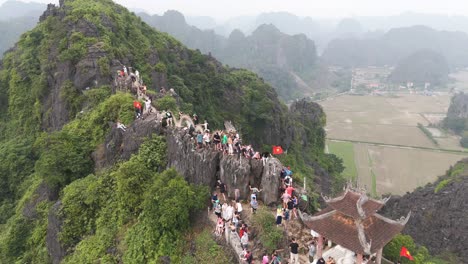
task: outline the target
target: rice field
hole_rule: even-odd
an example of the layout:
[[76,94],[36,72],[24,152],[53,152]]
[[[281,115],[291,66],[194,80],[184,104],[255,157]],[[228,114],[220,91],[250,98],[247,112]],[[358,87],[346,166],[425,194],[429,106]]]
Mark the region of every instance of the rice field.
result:
[[458,143],[459,139],[455,137],[442,132],[436,139],[440,146],[436,146],[417,126],[418,122],[427,127],[433,120],[424,117],[445,115],[449,105],[451,96],[447,94],[428,96],[412,94],[398,94],[398,96],[387,97],[383,96],[358,96],[344,95],[320,103],[323,107],[327,115],[327,123],[328,151],[343,159],[346,168],[343,174],[350,179],[356,179],[359,185],[366,188],[370,194],[375,195],[388,194],[402,194],[433,181],[459,160],[468,156],[468,153],[459,152],[464,150]]

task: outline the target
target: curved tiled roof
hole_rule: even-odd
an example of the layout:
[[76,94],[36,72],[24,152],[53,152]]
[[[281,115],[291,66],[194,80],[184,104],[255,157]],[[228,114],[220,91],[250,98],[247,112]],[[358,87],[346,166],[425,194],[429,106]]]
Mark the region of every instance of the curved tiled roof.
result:
[[383,247],[395,236],[402,231],[409,217],[401,219],[403,221],[394,221],[376,213],[380,209],[384,206],[385,201],[377,201],[369,198],[364,194],[348,190],[341,196],[334,199],[326,199],[328,207],[313,216],[308,216],[299,211],[299,213],[305,225],[321,235],[326,237],[335,243],[340,245],[358,254],[373,254]]
[[[340,197],[327,201],[328,206],[344,214],[354,218],[364,218],[373,214],[379,210],[383,207],[385,203],[381,201],[376,200],[367,198],[366,194],[362,194],[350,191],[346,191],[345,194]],[[362,209],[365,216],[361,217],[358,207],[360,201]]]

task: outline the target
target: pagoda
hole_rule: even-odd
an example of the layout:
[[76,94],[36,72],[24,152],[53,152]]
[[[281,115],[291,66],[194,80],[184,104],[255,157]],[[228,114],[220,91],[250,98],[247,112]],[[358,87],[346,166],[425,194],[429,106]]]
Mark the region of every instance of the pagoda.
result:
[[401,232],[408,221],[411,213],[397,221],[389,219],[377,213],[385,204],[389,198],[381,200],[375,200],[368,197],[364,191],[357,191],[348,187],[342,195],[336,198],[330,199],[327,197],[323,197],[327,205],[326,208],[312,216],[299,212],[301,218],[306,226],[318,234],[317,254],[318,258],[322,257],[323,245],[323,236],[356,254],[356,263],[361,264],[363,260],[363,256],[376,254],[376,263],[380,264],[382,257],[382,248],[395,236]]

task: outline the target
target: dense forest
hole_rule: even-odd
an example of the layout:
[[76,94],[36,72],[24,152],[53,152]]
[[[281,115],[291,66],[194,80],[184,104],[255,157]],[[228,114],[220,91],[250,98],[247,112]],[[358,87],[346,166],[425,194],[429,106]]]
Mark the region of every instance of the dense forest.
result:
[[271,149],[272,144],[284,146],[289,152],[283,161],[295,167],[297,176],[310,178],[309,186],[316,189],[314,176],[318,171],[324,186],[329,182],[338,190],[343,182],[339,175],[343,168],[341,162],[336,156],[324,153],[326,117],[319,105],[304,101],[297,104],[290,111],[280,102],[274,89],[252,72],[223,66],[212,57],[186,48],[171,36],[156,31],[132,13],[109,0],[60,0],[60,7],[50,6],[34,29],[22,35],[15,48],[6,53],[0,67],[0,263],[91,263],[98,260],[108,263],[157,263],[164,257],[176,262],[201,263],[217,255],[220,263],[227,263],[226,256],[206,235],[194,242],[203,250],[210,244],[210,257],[199,251],[186,254],[184,238],[192,227],[193,217],[205,204],[209,195],[207,186],[197,186],[189,183],[173,169],[167,167],[167,148],[164,136],[150,136],[130,158],[97,170],[96,163],[99,156],[96,152],[105,147],[105,141],[117,120],[129,125],[134,121],[133,97],[126,93],[115,93],[110,85],[117,70],[128,64],[138,70],[153,94],[162,87],[173,87],[179,96],[173,110],[194,113],[209,121],[211,129],[221,128],[225,120],[231,120],[241,131],[244,140],[253,144],[258,149]]

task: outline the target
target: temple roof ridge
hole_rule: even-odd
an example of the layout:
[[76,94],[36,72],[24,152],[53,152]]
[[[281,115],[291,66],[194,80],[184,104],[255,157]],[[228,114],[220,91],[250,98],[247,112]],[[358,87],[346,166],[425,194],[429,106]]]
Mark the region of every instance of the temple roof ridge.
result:
[[378,201],[371,198],[363,191],[357,191],[350,188],[346,188],[341,196],[331,199],[322,195],[326,201],[328,206],[324,209],[312,216],[304,213],[299,210],[299,216],[306,226],[318,233],[325,236],[340,245],[351,250],[356,253],[363,254],[368,254],[375,253],[384,246],[396,235],[401,232],[407,223],[411,215],[411,210],[406,217],[402,217],[397,220],[393,220],[377,213],[386,203],[391,198],[388,197]]

